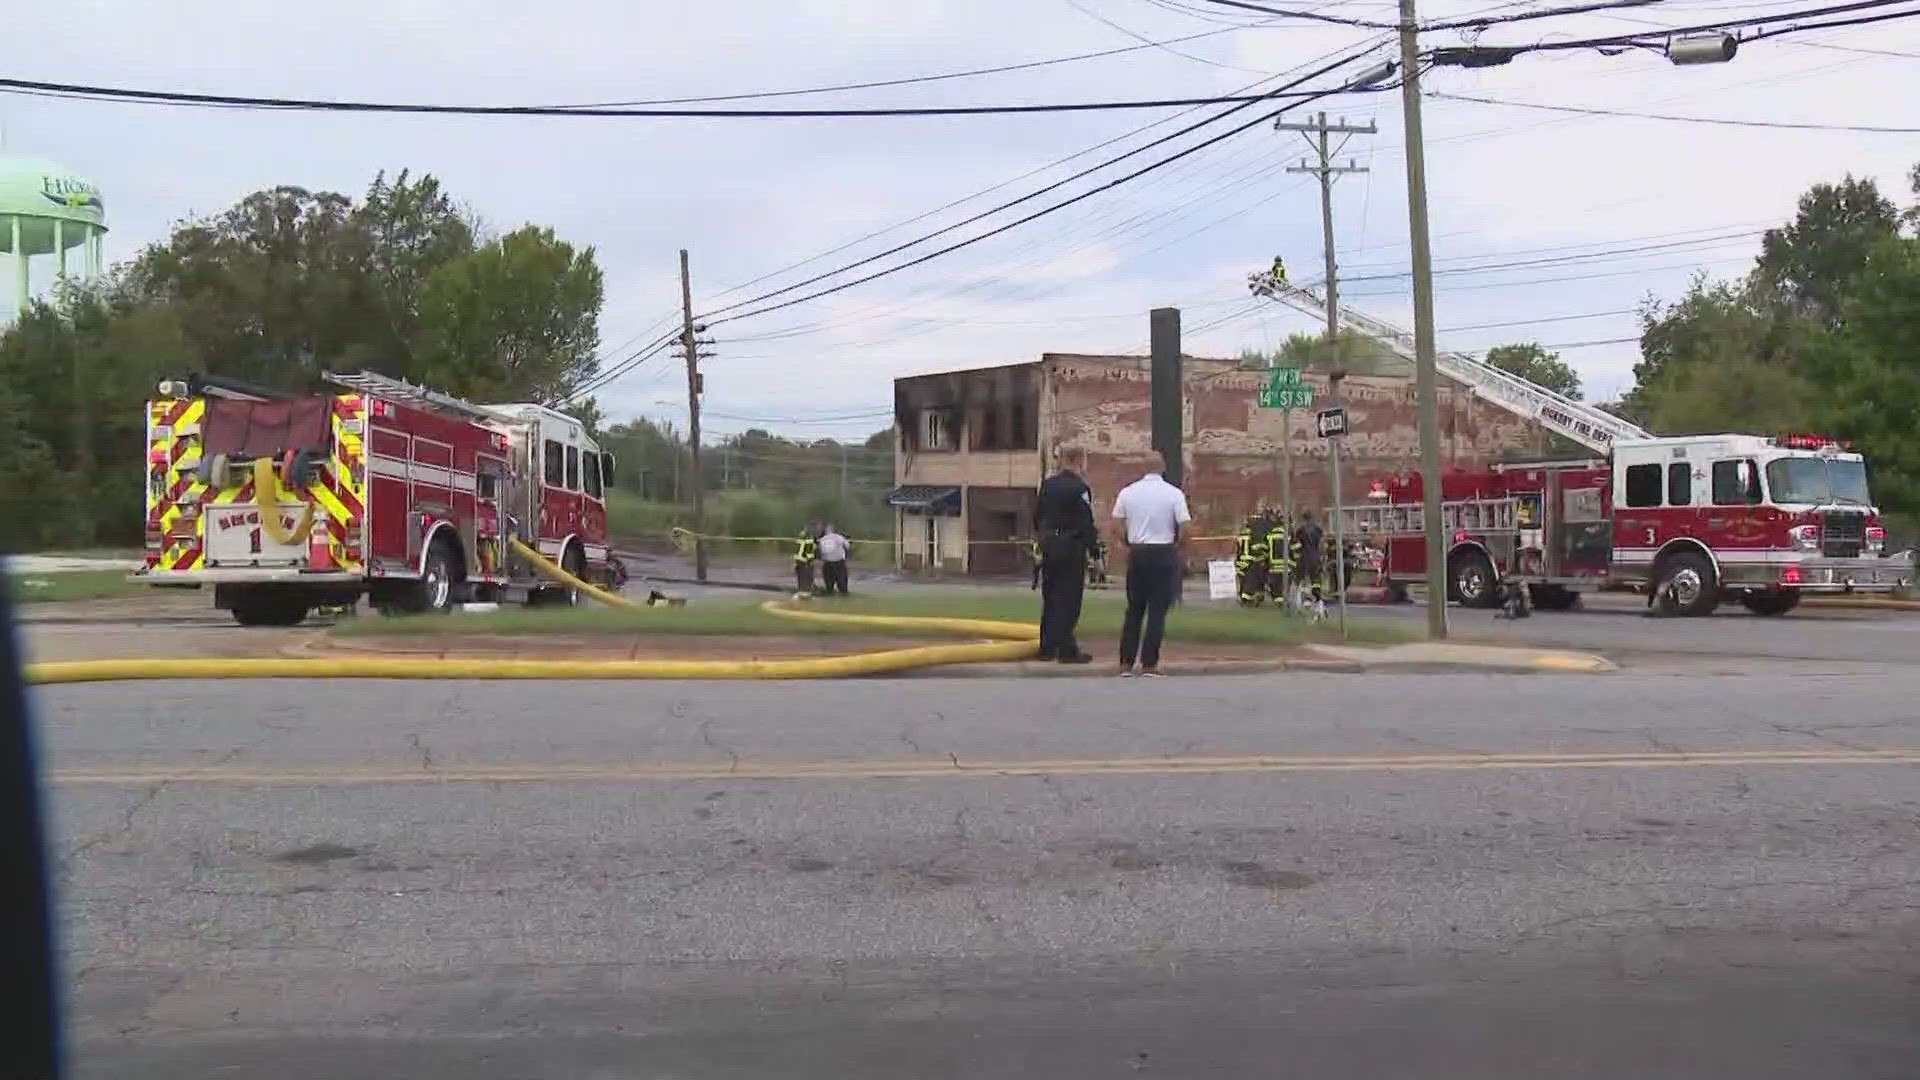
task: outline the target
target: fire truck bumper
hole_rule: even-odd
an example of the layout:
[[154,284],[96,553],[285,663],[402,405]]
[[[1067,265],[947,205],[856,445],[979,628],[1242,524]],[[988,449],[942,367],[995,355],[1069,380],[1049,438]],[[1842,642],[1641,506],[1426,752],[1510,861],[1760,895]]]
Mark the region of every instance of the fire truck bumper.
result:
[[1775,562],[1722,566],[1723,583],[1729,587],[1797,589],[1806,594],[1867,593],[1891,592],[1913,581],[1915,565],[1909,556],[1884,558],[1783,560]]
[[308,571],[293,567],[228,567],[189,570],[137,571],[130,576],[129,580],[159,587],[178,587],[208,585],[269,583],[321,586],[357,585],[365,581],[360,573],[335,571],[323,572]]

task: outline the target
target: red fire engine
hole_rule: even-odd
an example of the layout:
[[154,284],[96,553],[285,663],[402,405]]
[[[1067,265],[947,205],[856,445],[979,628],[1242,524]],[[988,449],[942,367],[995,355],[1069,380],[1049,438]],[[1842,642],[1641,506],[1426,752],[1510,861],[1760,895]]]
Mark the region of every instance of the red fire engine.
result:
[[[1493,606],[1501,578],[1529,583],[1536,606],[1550,610],[1571,606],[1579,591],[1619,586],[1649,589],[1670,597],[1677,614],[1706,615],[1724,599],[1736,599],[1756,614],[1777,615],[1791,610],[1805,593],[1889,592],[1911,578],[1911,560],[1884,557],[1885,531],[1868,496],[1864,459],[1838,443],[1810,436],[1707,435],[1618,441],[1607,460],[1515,464],[1443,473],[1442,518],[1448,541],[1448,578],[1451,597],[1468,606]],[[1420,476],[1376,484],[1372,505],[1345,508],[1346,525],[1384,553],[1382,572],[1387,585],[1425,577],[1426,567]]]
[[580,603],[578,591],[541,578],[508,541],[516,538],[582,579],[619,586],[625,576],[608,547],[604,493],[613,478],[614,456],[599,449],[578,419],[540,404],[478,405],[397,379],[364,372],[325,375],[338,392],[288,396],[213,377],[164,382],[148,407],[146,564],[136,576],[157,586],[214,586],[215,603],[244,625],[297,625],[317,606],[352,604],[364,595],[383,613],[435,612],[467,600]]
[[[1815,435],[1765,436],[1729,434],[1658,437],[1590,404],[1565,397],[1461,353],[1438,354],[1438,371],[1480,396],[1594,451],[1588,460],[1497,465],[1442,473],[1441,492],[1450,597],[1470,606],[1494,606],[1502,579],[1527,583],[1538,608],[1570,608],[1583,590],[1619,587],[1653,591],[1683,615],[1709,615],[1723,599],[1736,599],[1757,614],[1784,614],[1811,592],[1891,592],[1913,578],[1912,558],[1885,555],[1885,531],[1869,496],[1865,460],[1843,443]],[[1381,553],[1382,582],[1395,592],[1426,576],[1427,562],[1419,475],[1375,482],[1367,505],[1341,508],[1345,535]],[[1412,360],[1411,334],[1343,307],[1341,320]],[[1319,313],[1321,300],[1309,291],[1278,282],[1265,295]]]

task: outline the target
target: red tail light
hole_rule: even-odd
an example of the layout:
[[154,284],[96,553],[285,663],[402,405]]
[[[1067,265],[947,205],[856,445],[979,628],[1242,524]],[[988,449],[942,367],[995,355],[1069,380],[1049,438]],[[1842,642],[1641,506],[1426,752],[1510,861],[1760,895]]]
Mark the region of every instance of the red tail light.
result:
[[1870,526],[1865,529],[1866,548],[1871,552],[1879,553],[1884,550],[1886,538],[1886,530],[1879,526]]
[[1796,565],[1788,565],[1783,570],[1781,576],[1781,583],[1787,585],[1798,585],[1801,581],[1801,575],[1800,568]]

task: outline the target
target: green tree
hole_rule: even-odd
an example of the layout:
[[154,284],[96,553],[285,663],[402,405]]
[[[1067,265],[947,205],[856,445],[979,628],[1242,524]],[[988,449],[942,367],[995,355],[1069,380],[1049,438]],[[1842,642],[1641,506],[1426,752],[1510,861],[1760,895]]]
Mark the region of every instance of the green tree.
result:
[[164,244],[151,245],[133,263],[128,286],[144,299],[172,306],[202,369],[288,388],[308,385],[320,369],[348,352],[367,324],[359,265],[364,247],[351,224],[351,201],[340,195],[285,185],[250,195],[235,207],[209,220],[181,224]]
[[138,542],[142,528],[142,490],[126,478],[144,451],[145,418],[140,404],[152,395],[159,377],[187,369],[191,355],[170,309],[133,299],[112,280],[97,289],[62,288],[52,303],[36,303],[0,336],[0,429],[8,434],[0,451],[0,545],[13,548],[109,541]]
[[409,376],[420,374],[412,351],[427,283],[435,271],[468,255],[475,247],[476,226],[430,174],[413,181],[404,169],[390,182],[383,173],[377,175],[349,220],[355,234],[357,268],[369,313],[378,319],[363,328],[366,336],[351,364]]
[[1549,351],[1536,342],[1496,346],[1486,351],[1485,361],[1490,365],[1575,400],[1581,400],[1582,390],[1580,376],[1555,353]]
[[1696,280],[1681,301],[1671,305],[1651,303],[1642,310],[1642,362],[1634,367],[1636,384],[1626,403],[1629,412],[1653,430],[1665,433],[1784,430],[1805,426],[1814,394],[1801,369],[1801,359],[1823,331],[1816,323],[1767,304],[1744,285]]
[[578,249],[556,238],[551,229],[529,225],[484,244],[469,254],[439,267],[428,276],[421,302],[416,352],[428,382],[483,400],[554,400],[567,397],[598,370],[598,317],[605,285],[592,248]]
[[1342,328],[1338,337],[1338,363],[1326,348],[1326,334],[1290,334],[1276,353],[1278,363],[1308,370],[1329,371],[1339,368],[1353,375],[1404,375],[1411,372],[1412,364],[1378,341],[1358,331]]
[[1887,509],[1908,514],[1920,511],[1920,441],[1915,438],[1916,419],[1920,417],[1920,318],[1920,239],[1889,237],[1874,245],[1842,308],[1839,329],[1814,348],[1807,368],[1824,390],[1813,418],[1824,430],[1853,440],[1871,462],[1874,499]]
[[1897,233],[1901,215],[1893,203],[1882,196],[1873,180],[1847,176],[1839,184],[1817,184],[1800,198],[1794,221],[1763,234],[1762,249],[1750,281],[1763,298],[1796,314],[1830,326],[1836,321],[1852,278],[1863,268],[1869,252],[1881,241]]

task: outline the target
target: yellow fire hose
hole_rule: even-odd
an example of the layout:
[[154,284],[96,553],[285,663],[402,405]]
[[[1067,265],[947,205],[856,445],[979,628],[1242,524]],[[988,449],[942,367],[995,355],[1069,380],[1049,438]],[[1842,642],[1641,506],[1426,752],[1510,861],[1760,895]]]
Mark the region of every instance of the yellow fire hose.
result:
[[[1039,628],[1031,624],[979,619],[871,615],[795,609],[770,601],[762,609],[783,618],[899,629],[931,630],[998,639],[982,642],[911,647],[839,656],[788,659],[508,660],[493,658],[406,658],[384,657],[126,659],[42,662],[26,666],[27,681],[41,685],[113,681],[241,678],[474,679],[478,680],[645,679],[731,680],[841,678],[883,674],[944,665],[1029,659],[1035,654]],[[543,573],[609,605],[639,608],[644,606],[576,577],[515,538],[511,546]]]
[[256,501],[260,508],[261,527],[277,544],[292,545],[304,542],[311,533],[315,519],[315,505],[312,501],[305,502],[303,516],[298,526],[290,533],[284,528],[279,519],[278,509],[282,500],[273,462],[268,457],[259,457],[253,463],[253,475]]

